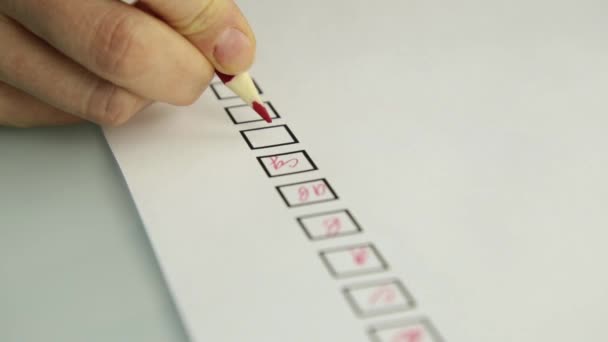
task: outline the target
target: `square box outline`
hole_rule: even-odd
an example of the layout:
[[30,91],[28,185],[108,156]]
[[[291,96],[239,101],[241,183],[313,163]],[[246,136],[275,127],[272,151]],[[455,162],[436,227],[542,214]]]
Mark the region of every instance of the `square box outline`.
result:
[[[287,152],[283,153],[266,155],[256,157],[256,158],[269,178],[279,177],[284,176],[303,173],[316,171],[319,170],[318,168],[311,158],[305,150],[297,150],[295,151]],[[272,176],[261,159],[276,156],[280,156],[292,154],[296,154],[297,153],[302,153],[306,159],[311,165],[314,168],[312,169],[287,173],[277,175],[273,175]]]
[[394,321],[389,323],[383,323],[376,325],[370,326],[367,331],[369,337],[372,342],[387,342],[382,340],[377,336],[377,332],[384,330],[410,326],[418,324],[423,325],[426,329],[426,330],[430,335],[434,342],[444,342],[444,340],[429,319],[425,317],[420,317],[412,319],[398,321]]
[[[218,85],[224,85],[224,83],[220,81],[210,82],[210,87],[216,98],[216,99],[221,100],[222,100],[236,99],[240,97],[236,94],[231,96],[225,97],[220,97],[220,95],[218,91],[214,88]],[[263,95],[263,91],[256,81],[252,78],[255,87],[260,95]]]
[[[293,133],[285,123],[280,125],[268,126],[257,128],[243,130],[239,131],[241,135],[244,139],[251,150],[255,150],[268,148],[282,146],[290,145],[299,143],[299,141]],[[246,136],[245,132],[268,129],[276,128],[277,127],[284,127],[289,135],[293,141],[288,143],[284,143],[264,146],[260,147],[253,147],[250,141]]]
[[[395,313],[405,312],[412,310],[416,307],[416,302],[414,298],[403,284],[399,278],[388,278],[390,279],[377,280],[375,281],[344,286],[342,291],[347,301],[356,315],[360,318],[366,318]],[[365,312],[357,303],[357,302],[351,294],[352,290],[365,289],[389,284],[394,284],[400,293],[406,300],[406,307],[386,309],[382,309],[369,312]]]
[[[246,104],[239,104],[241,105],[236,105],[225,107],[224,108],[225,112],[226,112],[233,123],[235,125],[244,124],[248,123],[264,121],[264,119],[260,117],[259,119],[251,120],[247,121],[237,122],[230,111],[230,109],[237,108],[246,107],[250,108],[250,106]],[[280,119],[281,117],[274,107],[270,101],[264,101],[264,103],[268,106],[272,113],[276,114],[276,118],[271,116],[272,119]]]
[[[339,197],[333,189],[329,183],[326,178],[318,178],[320,179],[315,179],[299,182],[280,185],[275,187],[281,197],[288,208],[298,207],[315,204],[327,202],[334,201],[339,199]],[[306,203],[294,204],[290,204],[289,202],[281,190],[281,188],[289,186],[304,184],[309,183],[315,182],[318,181],[323,181],[333,196],[334,198],[327,199]]]
[[[362,233],[363,231],[361,226],[348,209],[340,209],[338,210],[322,212],[314,214],[305,215],[297,217],[296,220],[302,229],[309,240],[314,241],[331,239],[346,236]],[[340,213],[345,212],[346,214],[357,229],[356,231],[349,232],[327,237],[314,237],[310,234],[306,228],[305,224],[303,223],[303,219],[327,215],[330,214]]]
[[[337,279],[341,279],[364,275],[370,274],[374,274],[384,272],[389,270],[389,265],[384,258],[380,253],[373,243],[369,242],[370,243],[363,243],[333,248],[324,249],[319,251],[319,255],[326,267],[329,272],[333,277]],[[380,269],[357,271],[352,271],[338,274],[329,261],[325,255],[336,252],[346,251],[357,248],[361,248],[363,247],[369,247],[380,262],[381,266]]]

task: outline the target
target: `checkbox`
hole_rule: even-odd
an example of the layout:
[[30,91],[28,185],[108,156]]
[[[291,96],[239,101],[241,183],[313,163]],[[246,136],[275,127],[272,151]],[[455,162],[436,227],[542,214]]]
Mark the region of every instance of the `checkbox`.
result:
[[239,131],[250,148],[253,150],[287,145],[294,144],[299,142],[295,136],[287,126],[288,125],[279,125],[275,126],[271,126]]
[[368,317],[391,313],[406,311],[414,308],[414,301],[412,297],[403,285],[399,279],[389,279],[370,283],[351,285],[344,288],[343,293],[356,314],[360,317]]
[[320,256],[331,275],[337,278],[345,278],[360,275],[382,272],[388,270],[388,265],[372,243],[363,244],[324,250],[320,251]]
[[[230,106],[224,108],[231,120],[235,124],[241,124],[255,122],[263,121],[265,120],[258,115],[249,105],[244,104],[242,105]],[[271,119],[276,119],[280,118],[280,117],[273,105],[268,101],[264,102],[269,111]]]
[[301,173],[318,170],[316,166],[309,156],[304,150],[284,153],[257,157],[258,161],[261,165],[268,177],[275,177]]
[[443,340],[437,331],[433,326],[430,321],[424,318],[419,318],[414,320],[390,323],[378,326],[371,327],[368,331],[369,336],[372,342],[442,342]]
[[311,240],[319,240],[332,238],[359,233],[363,231],[349,210],[344,210],[319,213],[315,214],[298,217],[297,220],[307,236]]
[[[210,83],[210,87],[216,98],[219,100],[236,99],[240,97],[233,92],[233,91],[220,81],[215,81]],[[262,90],[253,78],[253,82],[259,94],[261,95],[264,94]]]
[[329,184],[325,179],[317,179],[309,181],[294,183],[278,186],[276,188],[282,198],[288,207],[294,207],[336,200],[339,199],[337,195]]

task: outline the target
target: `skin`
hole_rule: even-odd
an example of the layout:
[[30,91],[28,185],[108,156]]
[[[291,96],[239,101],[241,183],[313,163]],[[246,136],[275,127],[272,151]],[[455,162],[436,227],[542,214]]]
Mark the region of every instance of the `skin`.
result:
[[237,74],[249,69],[255,54],[255,38],[245,18],[232,0],[141,0],[133,6],[114,0],[0,0],[0,125],[23,127],[66,124],[87,120],[103,125],[121,125],[150,103],[157,101],[178,105],[189,105],[199,97],[217,70],[227,74]]

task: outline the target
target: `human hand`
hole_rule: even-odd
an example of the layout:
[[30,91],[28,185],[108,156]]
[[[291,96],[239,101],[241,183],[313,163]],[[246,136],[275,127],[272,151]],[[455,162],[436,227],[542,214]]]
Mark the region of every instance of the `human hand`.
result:
[[214,75],[215,69],[227,74],[237,74],[249,68],[255,53],[255,38],[245,19],[232,0],[142,0],[132,6],[115,0],[0,0],[0,124],[23,127],[69,123],[86,120],[105,125],[117,125],[123,123],[151,102],[159,101],[177,105],[189,105],[198,98]]

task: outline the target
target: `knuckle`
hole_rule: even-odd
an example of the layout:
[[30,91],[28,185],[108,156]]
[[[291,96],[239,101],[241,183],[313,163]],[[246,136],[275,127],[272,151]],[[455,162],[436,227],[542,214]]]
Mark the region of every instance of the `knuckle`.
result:
[[119,87],[104,81],[99,80],[93,87],[83,104],[83,112],[84,116],[98,123],[105,125],[110,125],[114,126],[124,122],[128,118],[132,115],[134,97]]
[[202,93],[202,91],[198,92],[193,91],[188,93],[183,94],[180,98],[175,101],[175,105],[182,106],[187,106],[191,105],[199,98]]
[[135,19],[127,12],[111,10],[101,16],[94,28],[90,51],[95,65],[101,73],[114,76],[120,78],[130,78],[138,75],[142,72],[141,63],[146,60],[138,57],[143,55],[142,50],[144,45],[137,42],[136,32],[137,24]]
[[189,92],[185,94],[184,103],[186,105],[190,105],[194,103],[195,101],[199,99],[203,92],[206,86],[205,84],[200,84],[199,86],[195,87],[192,88]]
[[206,75],[203,77],[199,77],[192,81],[191,85],[185,88],[181,87],[179,94],[176,94],[176,98],[175,105],[181,105],[185,106],[193,104],[197,100],[198,100],[204,91],[211,80],[212,76],[207,77]]

